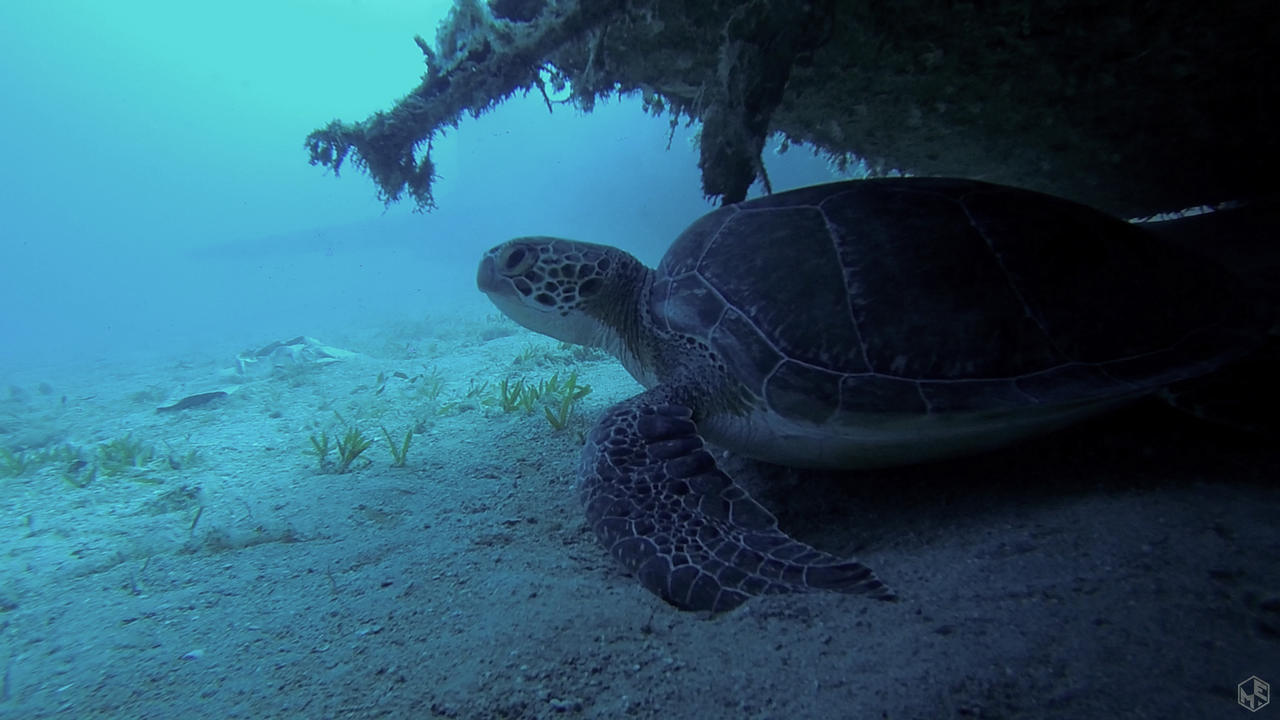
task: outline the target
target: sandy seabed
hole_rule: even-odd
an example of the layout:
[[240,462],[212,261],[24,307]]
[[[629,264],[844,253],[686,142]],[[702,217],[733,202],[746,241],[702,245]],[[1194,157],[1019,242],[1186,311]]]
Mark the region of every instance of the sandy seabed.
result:
[[[639,389],[615,362],[571,351],[493,317],[443,317],[319,339],[359,356],[227,383],[234,352],[213,351],[128,364],[108,363],[0,377],[0,444],[29,462],[0,476],[0,718],[933,718],[1250,717],[1237,703],[1237,684],[1252,676],[1280,684],[1280,452],[1267,442],[1146,404],[1014,449],[961,461],[875,473],[819,475],[725,459],[789,532],[829,552],[858,556],[898,592],[897,603],[824,593],[759,598],[721,617],[680,613],[647,592],[610,559],[586,526],[573,487],[581,436],[604,408]],[[504,376],[538,381],[575,370],[592,387],[566,429],[554,432],[542,413],[505,412],[490,399]],[[374,441],[344,474],[310,454],[312,436],[337,435],[354,425]],[[206,405],[165,414],[155,408],[192,394],[234,385],[236,392]],[[414,431],[405,464],[395,468],[382,427],[396,437]],[[142,448],[136,467],[109,454],[129,444]],[[433,370],[441,381],[438,396],[426,389]],[[276,338],[243,338],[256,348]]]

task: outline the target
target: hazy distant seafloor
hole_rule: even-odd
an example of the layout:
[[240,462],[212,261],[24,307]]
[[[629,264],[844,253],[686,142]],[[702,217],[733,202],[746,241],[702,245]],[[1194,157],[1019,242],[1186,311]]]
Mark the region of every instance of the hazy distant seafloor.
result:
[[[1147,404],[1034,444],[961,462],[835,478],[766,468],[753,489],[789,531],[826,550],[860,556],[900,593],[896,604],[829,594],[761,598],[715,619],[676,612],[624,575],[586,529],[574,488],[579,438],[604,408],[638,389],[614,361],[581,356],[502,320],[476,313],[316,337],[361,356],[241,383],[238,392],[204,407],[158,414],[156,406],[229,384],[219,373],[234,363],[226,347],[133,363],[8,373],[0,397],[0,447],[37,449],[72,444],[90,461],[100,445],[125,438],[156,449],[137,466],[102,469],[91,480],[71,472],[65,456],[0,479],[0,669],[0,716],[18,718],[700,717],[704,718],[1229,717],[1238,712],[1235,684],[1252,675],[1280,683],[1280,450]],[[539,381],[574,370],[592,388],[566,429],[554,432],[543,413],[507,412],[485,400],[504,376]],[[321,472],[309,438],[356,425],[374,441],[348,473]],[[382,426],[397,437],[415,427],[405,467],[394,467]],[[436,398],[422,387],[433,370],[443,382]],[[245,337],[244,350],[286,338]],[[468,399],[473,381],[488,389]]]

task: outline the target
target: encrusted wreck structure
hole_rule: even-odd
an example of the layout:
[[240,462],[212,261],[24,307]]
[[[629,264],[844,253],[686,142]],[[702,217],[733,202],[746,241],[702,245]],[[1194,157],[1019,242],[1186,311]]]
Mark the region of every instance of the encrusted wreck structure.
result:
[[358,122],[334,121],[307,137],[311,161],[337,171],[348,161],[368,172],[386,203],[408,196],[422,208],[433,207],[431,141],[436,134],[521,92],[542,92],[551,110],[557,97],[589,111],[599,97],[638,92],[648,111],[700,124],[700,166],[705,194],[730,202],[740,200],[754,181],[765,180],[760,151],[775,132],[787,143],[806,143],[840,163],[857,156],[875,168],[972,177],[1044,190],[1128,216],[1273,191],[1280,144],[1280,4],[1273,0],[1242,0],[1218,5],[1195,0],[1042,0],[699,0],[458,0],[432,43],[416,37],[427,64],[422,82],[393,107]]

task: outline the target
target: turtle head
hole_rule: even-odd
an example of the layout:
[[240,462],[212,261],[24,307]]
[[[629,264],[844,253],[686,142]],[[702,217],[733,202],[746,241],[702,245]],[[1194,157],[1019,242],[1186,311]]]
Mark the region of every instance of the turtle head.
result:
[[477,275],[477,285],[499,309],[522,326],[562,341],[603,348],[619,355],[632,347],[642,292],[651,272],[636,258],[618,248],[548,237],[522,237],[511,240],[488,251],[482,258]]

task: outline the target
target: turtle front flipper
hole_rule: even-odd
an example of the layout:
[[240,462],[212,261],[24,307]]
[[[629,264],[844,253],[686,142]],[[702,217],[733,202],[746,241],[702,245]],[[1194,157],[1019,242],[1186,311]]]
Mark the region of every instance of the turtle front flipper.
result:
[[580,492],[589,523],[603,545],[650,590],[681,610],[728,611],[755,595],[822,589],[892,599],[892,593],[863,563],[823,553],[780,532],[776,519],[718,467],[699,436],[689,408],[673,402],[661,386],[613,406],[586,439],[580,467]]

